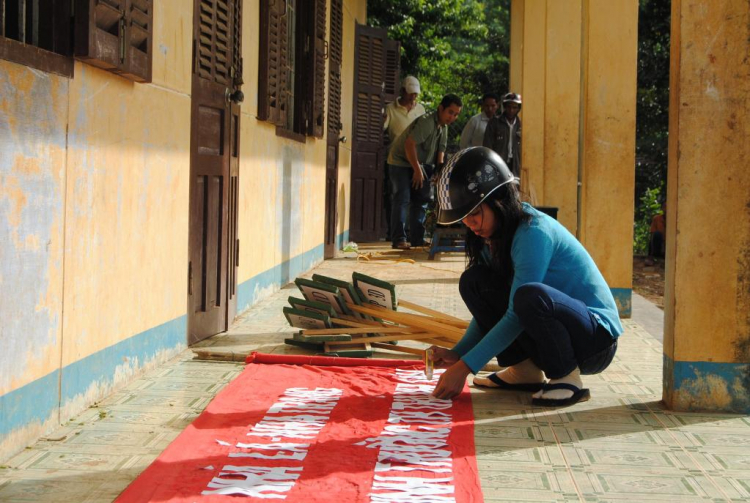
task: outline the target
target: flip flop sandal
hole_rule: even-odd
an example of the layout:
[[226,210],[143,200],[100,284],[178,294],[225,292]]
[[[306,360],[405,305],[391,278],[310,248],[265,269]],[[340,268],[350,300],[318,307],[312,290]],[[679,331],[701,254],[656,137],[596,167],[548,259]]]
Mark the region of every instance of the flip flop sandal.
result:
[[577,386],[567,383],[557,383],[553,384],[545,384],[542,389],[545,391],[564,390],[568,390],[573,392],[573,394],[570,398],[562,399],[534,398],[532,400],[532,405],[536,406],[553,407],[559,407],[572,405],[580,401],[586,401],[590,399],[590,393],[589,389],[583,388],[578,388]]
[[497,386],[491,386],[474,381],[474,385],[481,387],[496,389],[512,390],[519,391],[536,392],[542,389],[545,383],[542,382],[538,383],[518,383],[514,384],[503,381],[495,372],[485,377]]

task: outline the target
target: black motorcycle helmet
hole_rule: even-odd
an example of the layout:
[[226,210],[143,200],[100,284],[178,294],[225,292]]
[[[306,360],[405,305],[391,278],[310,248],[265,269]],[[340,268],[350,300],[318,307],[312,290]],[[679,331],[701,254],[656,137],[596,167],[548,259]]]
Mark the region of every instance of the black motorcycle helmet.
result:
[[436,190],[439,210],[438,217],[438,224],[449,225],[462,220],[485,200],[490,194],[503,185],[517,181],[506,164],[497,153],[486,147],[470,147],[455,154],[443,168],[437,180]]

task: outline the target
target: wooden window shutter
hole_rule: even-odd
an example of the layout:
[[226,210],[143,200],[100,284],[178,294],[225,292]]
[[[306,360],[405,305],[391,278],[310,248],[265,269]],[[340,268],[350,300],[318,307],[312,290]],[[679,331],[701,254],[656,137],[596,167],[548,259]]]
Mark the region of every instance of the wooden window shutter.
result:
[[326,0],[313,0],[313,7],[314,11],[310,20],[312,24],[308,39],[312,52],[310,61],[312,62],[309,93],[308,99],[310,112],[308,116],[307,127],[307,134],[320,138],[323,138],[325,117],[325,65],[327,44],[326,39]]
[[153,40],[153,0],[129,0],[126,12],[126,30],[124,36],[125,60],[122,67],[118,73],[132,80],[139,82],[151,82],[152,74],[152,62],[153,52],[151,48]]
[[200,78],[229,87],[231,78],[231,48],[229,44],[231,32],[231,25],[229,6],[227,0],[201,0],[199,13],[200,17],[198,21],[200,34],[196,51],[196,72]]
[[286,11],[286,0],[260,0],[260,45],[258,95],[258,119],[265,120],[280,125],[284,124],[286,119],[286,59],[288,42],[287,38]]
[[233,50],[232,73],[233,83],[235,87],[241,87],[243,83],[243,62],[241,49],[242,49],[241,37],[242,31],[242,0],[235,0],[234,4],[233,25],[233,41],[234,45]]
[[74,53],[77,58],[95,66],[111,71],[138,82],[151,82],[153,26],[153,0],[75,0],[75,34]]
[[395,40],[385,39],[385,73],[386,71],[385,79],[384,98],[386,102],[392,102],[399,96],[400,92],[400,42]]
[[343,38],[342,32],[343,28],[343,9],[342,0],[331,0],[330,31],[329,54],[329,82],[328,113],[327,132],[328,136],[337,138],[342,127],[341,122],[341,94],[342,82],[341,77]]

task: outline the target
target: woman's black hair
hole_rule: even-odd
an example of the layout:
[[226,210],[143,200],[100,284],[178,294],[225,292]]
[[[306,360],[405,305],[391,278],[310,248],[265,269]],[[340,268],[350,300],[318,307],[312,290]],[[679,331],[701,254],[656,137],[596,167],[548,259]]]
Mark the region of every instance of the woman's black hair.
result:
[[467,229],[466,245],[467,267],[482,263],[481,254],[483,247],[489,241],[490,259],[490,269],[510,285],[512,281],[514,271],[511,256],[512,242],[516,231],[521,223],[531,220],[531,216],[524,212],[518,188],[516,183],[507,183],[490,194],[484,201],[494,214],[497,226],[494,234],[486,240]]

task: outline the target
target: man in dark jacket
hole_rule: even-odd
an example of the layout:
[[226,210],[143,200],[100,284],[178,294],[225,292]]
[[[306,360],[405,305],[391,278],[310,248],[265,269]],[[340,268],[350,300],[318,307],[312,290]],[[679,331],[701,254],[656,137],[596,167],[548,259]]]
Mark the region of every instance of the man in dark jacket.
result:
[[506,163],[516,177],[521,177],[521,133],[522,129],[521,120],[517,117],[522,105],[521,95],[513,92],[505,94],[502,99],[503,113],[490,121],[485,131],[483,145],[497,152]]

